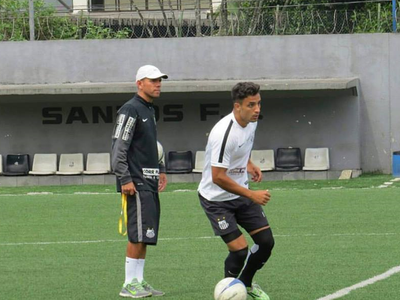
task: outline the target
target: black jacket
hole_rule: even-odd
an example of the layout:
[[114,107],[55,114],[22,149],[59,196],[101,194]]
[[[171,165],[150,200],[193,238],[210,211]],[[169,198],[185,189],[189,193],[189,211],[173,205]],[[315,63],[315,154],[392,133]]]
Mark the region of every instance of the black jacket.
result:
[[111,157],[112,163],[112,168],[117,178],[117,191],[120,184],[124,185],[130,182],[134,183],[137,190],[147,190],[157,192],[158,188],[159,172],[165,172],[165,166],[159,164],[157,145],[157,138],[156,123],[153,105],[136,94],[132,99],[127,102],[119,109],[112,137],[112,153]]

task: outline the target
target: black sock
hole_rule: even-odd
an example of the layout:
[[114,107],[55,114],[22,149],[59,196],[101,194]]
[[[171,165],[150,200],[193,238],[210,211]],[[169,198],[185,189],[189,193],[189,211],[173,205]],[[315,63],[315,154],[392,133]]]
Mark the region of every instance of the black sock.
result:
[[240,273],[243,267],[248,254],[248,249],[246,246],[246,248],[236,251],[231,251],[225,261],[225,277],[232,277],[237,278]]
[[272,250],[274,246],[274,241],[271,229],[269,228],[259,232],[252,236],[255,243],[255,245],[251,248],[249,257],[245,266],[239,278],[245,285],[246,287],[250,287],[254,276],[257,271],[262,268],[269,258],[271,254]]

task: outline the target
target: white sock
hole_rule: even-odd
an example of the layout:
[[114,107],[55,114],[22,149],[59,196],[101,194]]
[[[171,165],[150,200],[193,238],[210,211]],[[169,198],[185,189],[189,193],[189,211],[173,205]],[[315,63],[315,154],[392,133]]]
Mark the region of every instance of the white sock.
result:
[[134,259],[132,258],[126,257],[125,268],[125,280],[124,285],[125,285],[132,282],[133,278],[137,278],[137,273],[138,259]]
[[144,278],[144,271],[145,259],[138,259],[136,272],[137,278],[139,282],[142,282]]

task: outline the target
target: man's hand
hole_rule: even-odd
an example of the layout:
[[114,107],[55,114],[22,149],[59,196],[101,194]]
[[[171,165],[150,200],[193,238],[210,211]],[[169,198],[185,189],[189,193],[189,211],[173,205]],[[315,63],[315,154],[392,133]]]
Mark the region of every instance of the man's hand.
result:
[[271,197],[271,195],[269,191],[267,190],[254,190],[256,191],[252,191],[252,193],[250,199],[254,202],[261,205],[266,205],[269,201]]
[[167,177],[165,173],[160,173],[159,178],[158,191],[161,192],[166,188],[167,182]]
[[131,182],[127,184],[121,186],[121,193],[123,194],[130,195],[134,195],[136,193],[136,189],[134,184],[132,183],[134,182]]
[[249,160],[247,167],[247,172],[253,177],[251,178],[253,182],[261,182],[262,178],[262,173],[259,167],[255,165],[250,161]]

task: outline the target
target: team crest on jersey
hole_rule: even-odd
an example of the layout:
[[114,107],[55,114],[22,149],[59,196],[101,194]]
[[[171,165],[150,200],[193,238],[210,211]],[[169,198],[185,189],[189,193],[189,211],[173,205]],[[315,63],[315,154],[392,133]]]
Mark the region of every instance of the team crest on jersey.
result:
[[218,218],[218,220],[217,218],[218,224],[221,230],[224,230],[228,228],[229,227],[229,223],[227,222],[226,221],[224,216],[222,220]]
[[153,228],[149,229],[151,228],[148,228],[146,234],[147,237],[149,238],[153,238],[155,237],[155,233]]

